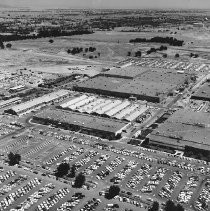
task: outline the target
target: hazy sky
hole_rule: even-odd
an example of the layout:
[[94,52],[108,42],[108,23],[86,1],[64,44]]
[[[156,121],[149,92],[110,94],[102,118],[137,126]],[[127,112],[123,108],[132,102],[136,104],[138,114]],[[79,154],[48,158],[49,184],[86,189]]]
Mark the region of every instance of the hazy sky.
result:
[[37,8],[35,7],[44,8],[201,8],[210,9],[210,0],[0,0],[0,4],[3,4],[13,6],[28,7]]

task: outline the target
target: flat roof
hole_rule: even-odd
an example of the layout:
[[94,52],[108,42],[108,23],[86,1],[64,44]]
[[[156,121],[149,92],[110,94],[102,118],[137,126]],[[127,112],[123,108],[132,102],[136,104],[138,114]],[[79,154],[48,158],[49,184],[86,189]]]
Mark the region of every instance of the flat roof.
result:
[[185,109],[181,109],[181,110],[176,111],[172,116],[171,115],[167,121],[171,122],[175,122],[189,124],[193,125],[198,124],[204,124],[208,126],[209,124],[210,126],[210,115],[209,113],[201,112],[197,112],[190,110]]
[[153,141],[159,142],[171,145],[183,146],[188,145],[186,146],[196,147],[201,149],[205,149],[210,146],[210,114],[201,112],[196,112],[183,109],[176,112],[166,121],[162,124],[149,135],[149,138]]
[[54,100],[58,98],[69,94],[70,92],[67,90],[61,90],[51,93],[48,94],[41,97],[36,98],[30,101],[28,101],[12,107],[11,109],[17,113],[18,113],[24,110],[32,108],[34,106],[44,103],[51,102],[49,101]]
[[174,85],[166,83],[162,83],[146,81],[139,81],[138,78],[136,78],[128,83],[121,86],[114,90],[116,92],[132,94],[150,96],[157,97],[168,92],[176,87],[176,85]]
[[130,81],[130,79],[126,79],[122,78],[110,77],[98,76],[93,78],[78,84],[78,87],[81,87],[95,89],[111,91],[115,89],[123,84],[124,84]]
[[106,75],[110,75],[122,77],[134,78],[134,77],[139,75],[147,71],[149,71],[149,69],[147,68],[137,66],[131,65],[133,66],[129,66],[120,68],[113,68],[110,70],[100,74],[102,75],[102,74]]
[[200,99],[204,98],[202,99],[210,100],[210,83],[206,83],[198,89],[199,90],[195,92],[192,96],[192,98],[196,98]]
[[82,127],[102,131],[108,132],[115,133],[124,127],[128,124],[127,122],[118,120],[100,117],[84,114],[74,112],[65,110],[55,109],[47,109],[36,115],[34,116],[36,117],[44,119],[49,119],[65,123]]
[[166,83],[176,85],[180,85],[178,84],[184,83],[185,79],[189,78],[189,75],[184,73],[185,74],[181,74],[172,72],[161,72],[153,71],[149,71],[142,74],[137,78],[136,79],[140,81],[152,82],[161,83]]

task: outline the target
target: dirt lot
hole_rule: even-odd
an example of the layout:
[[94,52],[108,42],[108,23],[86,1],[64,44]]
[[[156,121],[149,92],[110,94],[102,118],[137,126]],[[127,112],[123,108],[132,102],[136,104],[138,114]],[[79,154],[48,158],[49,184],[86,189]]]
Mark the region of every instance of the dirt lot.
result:
[[[72,73],[66,69],[67,66],[71,67],[75,67],[75,65],[83,65],[110,66],[117,62],[121,61],[126,58],[129,50],[134,57],[135,52],[139,50],[143,52],[143,56],[147,56],[145,52],[152,47],[160,47],[161,44],[149,43],[141,43],[133,44],[129,43],[129,39],[142,38],[150,38],[156,36],[163,36],[161,37],[171,36],[185,41],[185,45],[182,47],[177,47],[169,46],[167,51],[150,54],[149,57],[162,57],[165,52],[169,58],[173,58],[176,53],[180,53],[180,59],[190,59],[190,53],[196,53],[200,56],[197,60],[210,59],[210,38],[207,30],[200,30],[193,30],[179,31],[178,29],[176,34],[170,34],[170,32],[119,32],[115,31],[109,32],[95,32],[94,34],[84,35],[77,35],[69,37],[63,37],[53,38],[54,42],[50,43],[48,38],[33,40],[25,40],[12,42],[12,49],[0,50],[0,67],[6,69],[13,69],[25,67],[33,67],[45,72],[47,71],[55,73]],[[67,50],[75,47],[83,48],[82,52],[75,55],[68,54]],[[97,49],[93,52],[85,52],[85,49],[90,47],[94,47]],[[62,67],[55,70],[57,66]],[[92,59],[88,58],[93,55]],[[52,69],[48,67],[53,67]]]

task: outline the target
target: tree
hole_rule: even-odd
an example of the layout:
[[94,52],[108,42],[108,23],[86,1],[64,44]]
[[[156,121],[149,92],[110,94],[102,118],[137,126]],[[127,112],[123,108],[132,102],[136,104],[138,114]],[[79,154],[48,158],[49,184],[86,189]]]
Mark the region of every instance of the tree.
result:
[[177,204],[176,210],[179,211],[184,211],[184,208],[181,206],[183,205]]
[[147,211],[158,211],[159,209],[159,203],[155,201],[154,200],[152,207]]
[[129,51],[128,50],[127,56],[131,56],[131,52]]
[[73,164],[70,169],[70,171],[68,175],[70,178],[74,178],[76,174],[76,168],[75,164]]
[[195,55],[192,53],[190,53],[190,57],[193,57]]
[[86,179],[84,175],[82,174],[84,173],[80,173],[76,176],[75,180],[74,185],[73,187],[77,188],[81,188],[85,183]]
[[175,54],[175,58],[179,58],[181,56],[178,54],[179,53]]
[[163,58],[167,58],[167,54],[163,54]]
[[55,175],[57,177],[63,177],[63,176],[68,174],[68,172],[70,169],[70,168],[69,164],[65,163],[61,163],[57,168]]
[[13,166],[17,164],[19,164],[19,163],[21,160],[21,156],[18,154],[17,153],[15,154],[11,152],[8,154],[9,165]]
[[120,191],[120,187],[115,185],[114,185],[110,186],[110,187],[108,191],[105,195],[105,198],[108,199],[112,199],[116,196],[119,195]]
[[11,48],[12,46],[12,44],[11,43],[7,43],[6,46],[7,48]]
[[50,38],[49,43],[53,43],[55,41],[51,39]]
[[141,57],[142,54],[141,51],[137,51],[135,54],[135,57]]
[[169,200],[166,202],[166,204],[164,210],[167,211],[175,211],[176,209],[176,207],[173,201]]
[[4,49],[5,47],[2,41],[0,39],[0,49]]

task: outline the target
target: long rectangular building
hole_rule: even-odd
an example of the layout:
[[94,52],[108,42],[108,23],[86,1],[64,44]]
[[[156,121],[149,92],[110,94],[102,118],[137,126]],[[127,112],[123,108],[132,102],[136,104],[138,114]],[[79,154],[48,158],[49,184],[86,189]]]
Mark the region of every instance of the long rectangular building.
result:
[[19,115],[26,112],[26,111],[34,109],[39,106],[45,105],[55,101],[59,99],[62,99],[68,96],[71,93],[67,90],[60,90],[55,92],[54,92],[43,96],[38,98],[33,99],[33,100],[22,103],[12,107],[11,109],[5,111],[5,112],[10,113],[14,115]]
[[112,116],[113,116],[119,112],[124,109],[131,104],[130,103],[129,101],[124,101],[123,103],[110,110],[107,112],[106,111],[106,115],[111,117]]
[[17,97],[7,100],[5,100],[0,102],[0,108],[1,108],[5,107],[14,103],[20,102],[21,100],[21,98]]
[[183,150],[187,147],[195,148],[205,150],[210,150],[210,129],[209,131],[210,125],[210,115],[207,113],[199,112],[195,112],[183,109],[183,110],[176,111],[173,115],[169,117],[169,119],[162,124],[156,129],[148,136],[149,144],[154,145],[176,149]]
[[78,102],[82,101],[83,100],[89,96],[86,95],[82,95],[82,96],[75,98],[67,102],[60,105],[60,107],[65,108],[77,103]]
[[188,82],[190,83],[191,79],[190,74],[181,74],[169,72],[147,71],[133,78],[121,77],[120,75],[119,77],[108,75],[109,76],[104,75],[100,75],[93,78],[84,82],[78,84],[74,86],[74,89],[78,91],[113,96],[123,98],[127,98],[134,97],[140,100],[144,100],[154,102],[160,102],[166,98],[168,94],[172,94],[177,89],[185,87]]
[[54,109],[46,109],[48,110],[44,110],[38,114],[37,114],[33,117],[34,121],[44,124],[51,124],[62,127],[68,128],[71,130],[80,130],[87,131],[91,134],[96,134],[100,136],[112,139],[121,134],[123,130],[125,130],[129,125],[127,122],[123,121],[106,118],[95,116],[84,114],[74,112],[66,110]]

